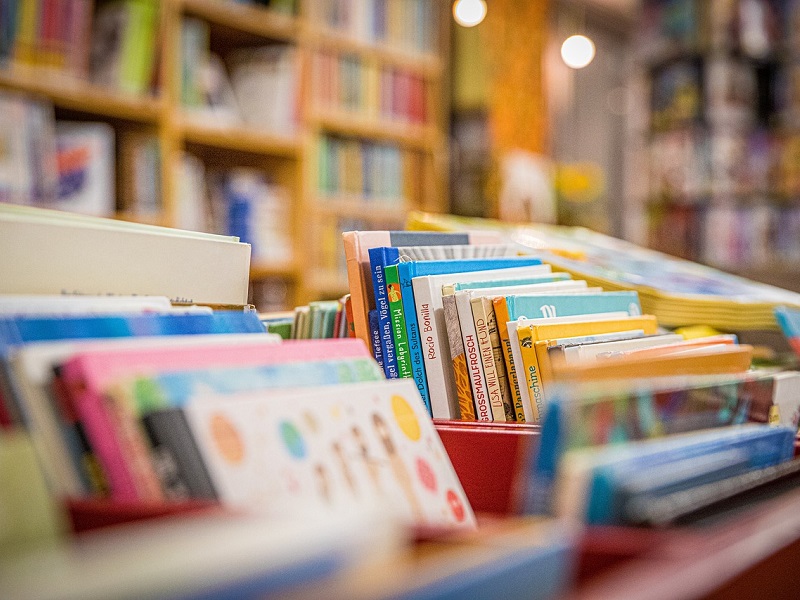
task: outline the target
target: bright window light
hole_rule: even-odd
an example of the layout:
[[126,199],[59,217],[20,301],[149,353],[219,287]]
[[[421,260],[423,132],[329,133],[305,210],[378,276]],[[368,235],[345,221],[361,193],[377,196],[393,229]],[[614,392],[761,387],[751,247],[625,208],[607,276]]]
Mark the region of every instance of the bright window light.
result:
[[487,6],[485,0],[457,0],[453,6],[453,14],[455,19],[458,24],[464,27],[472,27],[477,25],[483,21],[487,12]]
[[586,67],[593,59],[595,55],[595,45],[588,37],[581,35],[572,35],[563,42],[561,49],[561,55],[566,65],[574,69],[580,69]]

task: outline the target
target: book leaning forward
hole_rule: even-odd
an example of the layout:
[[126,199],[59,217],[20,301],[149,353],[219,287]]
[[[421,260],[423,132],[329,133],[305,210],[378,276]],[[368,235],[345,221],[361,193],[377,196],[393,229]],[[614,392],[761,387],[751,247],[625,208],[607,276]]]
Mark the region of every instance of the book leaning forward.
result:
[[251,247],[234,237],[193,232],[86,216],[64,216],[56,211],[0,204],[0,293],[24,294],[157,295],[183,302],[242,305],[247,303]]

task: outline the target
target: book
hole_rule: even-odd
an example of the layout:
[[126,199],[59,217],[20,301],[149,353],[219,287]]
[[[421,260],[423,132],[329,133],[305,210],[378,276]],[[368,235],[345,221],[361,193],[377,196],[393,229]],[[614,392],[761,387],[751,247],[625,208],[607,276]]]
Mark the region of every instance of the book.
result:
[[[316,356],[364,357],[366,349],[359,340],[329,340],[325,342],[300,342],[254,346],[245,345],[189,348],[164,348],[76,354],[61,367],[60,377],[67,394],[106,473],[113,497],[122,500],[159,498],[160,490],[147,454],[146,445],[138,419],[145,406],[167,407],[185,402],[200,388],[213,390],[220,394],[237,390],[286,386],[379,378],[374,362],[367,360],[364,365],[352,364],[352,375],[348,368],[352,363],[337,364],[330,359],[326,364],[300,363]],[[159,377],[143,377],[142,373],[194,368],[204,370]],[[124,380],[136,376],[127,387]],[[289,365],[282,369],[278,365]]]
[[475,321],[472,313],[470,292],[459,292],[454,294],[456,310],[458,318],[467,365],[467,371],[474,401],[478,414],[479,420],[504,421],[505,417],[502,408],[502,401],[499,407],[493,403],[489,393]]
[[457,399],[454,382],[449,368],[443,368],[451,363],[442,308],[441,286],[463,281],[495,279],[499,277],[543,274],[549,272],[549,268],[539,265],[466,273],[423,276],[415,277],[412,282],[425,363],[425,369],[431,397],[432,413],[435,418],[450,418],[457,413]]
[[384,269],[384,273],[387,291],[386,295],[388,302],[392,328],[393,338],[398,366],[398,375],[403,378],[411,378],[413,374],[411,359],[408,345],[407,332],[403,309],[402,294],[399,278],[397,265],[389,265]]
[[[789,460],[793,455],[795,432],[790,428],[752,424],[613,446],[600,449],[573,450],[564,456],[554,496],[555,513],[564,517],[583,521],[593,524],[610,524],[616,522],[622,487],[645,468],[647,474],[657,472],[662,475],[663,490],[691,489],[692,486],[729,476],[728,463],[724,461],[705,471],[703,459],[727,451],[735,451],[742,460],[739,472],[774,465]],[[671,470],[671,477],[664,476]]]
[[121,350],[144,349],[149,353],[157,347],[196,348],[204,345],[218,347],[223,344],[242,344],[250,348],[258,348],[261,344],[278,343],[278,339],[270,335],[258,336],[257,342],[247,334],[185,335],[134,338],[70,340],[28,343],[14,350],[9,359],[9,375],[12,390],[21,414],[17,423],[23,425],[30,434],[44,471],[49,488],[55,497],[81,497],[93,489],[92,475],[84,466],[84,448],[78,432],[64,422],[60,403],[53,390],[55,369],[71,356],[82,351],[114,352]]
[[114,200],[116,196],[115,185],[115,157],[114,129],[106,123],[91,123],[58,121],[55,128],[58,177],[58,189],[56,198],[52,208],[101,216],[113,216],[116,209]]
[[369,274],[369,249],[383,246],[406,247],[414,245],[473,244],[493,244],[502,243],[501,237],[491,234],[458,234],[431,232],[373,231],[365,232],[352,231],[343,233],[343,238],[348,282],[353,310],[354,327],[356,336],[369,343],[369,332],[366,319],[368,310],[374,307],[374,298],[371,292],[371,278]]
[[443,312],[448,338],[458,404],[458,416],[461,420],[468,421],[478,420],[491,422],[489,406],[484,396],[481,403],[474,402],[468,370],[466,351],[464,346],[455,296],[452,292],[443,294]]
[[520,365],[520,388],[527,396],[523,395],[523,408],[530,412],[525,414],[527,422],[538,422],[543,414],[544,398],[542,394],[538,369],[538,364],[527,351],[527,365],[522,352],[524,340],[526,350],[538,340],[560,337],[569,337],[582,334],[588,335],[641,329],[650,334],[656,334],[657,324],[655,318],[649,315],[633,317],[624,313],[598,313],[600,314],[579,315],[568,317],[555,317],[551,319],[541,319],[521,320],[507,323],[507,331],[514,365]]
[[496,317],[491,299],[486,297],[474,297],[470,300],[479,344],[492,406],[498,405],[498,399],[502,404],[506,421],[516,421],[515,409],[512,403],[499,336]]
[[[245,506],[278,515],[301,499],[320,513],[350,512],[359,498],[376,498],[383,502],[388,515],[398,515],[407,523],[453,527],[475,527],[474,515],[411,379],[377,382],[231,397],[223,404],[210,398],[193,400],[185,408],[188,420],[222,500],[232,506]],[[277,429],[279,436],[263,436],[262,431]],[[339,414],[339,419],[313,417],[324,414]],[[368,399],[370,410],[360,409]]]
[[387,295],[387,287],[385,279],[385,267],[396,263],[399,259],[399,252],[397,248],[387,247],[369,248],[370,264],[375,302],[378,318],[378,334],[381,344],[384,371],[388,378],[399,378],[397,357],[396,356],[392,322]]
[[191,234],[177,230],[39,209],[0,205],[0,249],[6,258],[0,266],[0,293],[47,294],[86,294],[163,295],[175,300],[214,304],[247,304],[251,247],[229,237],[206,234]]
[[750,373],[745,374],[688,376],[583,383],[555,389],[553,399],[548,405],[542,428],[542,439],[529,481],[528,507],[535,512],[546,512],[556,470],[563,453],[569,449],[603,445],[752,422],[778,424],[797,430],[798,412],[797,388],[800,378],[796,372]]
[[[428,275],[438,275],[450,273],[472,272],[485,269],[489,267],[506,268],[517,266],[518,257],[502,258],[464,259],[417,261],[405,261],[398,264],[398,275],[400,282],[404,314],[409,344],[409,352],[413,375],[423,400],[430,410],[431,402],[425,367],[422,342],[419,325],[417,318],[415,297],[412,282],[414,277]],[[543,281],[549,278],[557,279],[562,277],[556,274],[541,276]],[[529,283],[536,279],[529,279]]]

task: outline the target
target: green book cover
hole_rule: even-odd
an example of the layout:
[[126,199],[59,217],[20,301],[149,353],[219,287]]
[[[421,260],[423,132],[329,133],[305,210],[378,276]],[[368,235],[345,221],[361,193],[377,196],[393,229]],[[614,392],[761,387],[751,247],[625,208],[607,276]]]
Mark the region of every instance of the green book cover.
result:
[[398,367],[398,373],[401,378],[412,378],[413,374],[404,314],[401,289],[397,265],[384,266],[384,276],[386,285],[393,336],[395,344],[395,351]]

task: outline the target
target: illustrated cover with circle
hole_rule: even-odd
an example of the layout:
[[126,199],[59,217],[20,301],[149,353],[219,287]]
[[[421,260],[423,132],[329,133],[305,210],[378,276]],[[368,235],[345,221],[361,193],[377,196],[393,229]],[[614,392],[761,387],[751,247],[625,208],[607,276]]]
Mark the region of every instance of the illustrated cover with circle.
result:
[[475,527],[475,517],[446,452],[411,378],[310,388],[254,392],[218,397],[211,395],[193,398],[183,409],[220,500],[231,506],[244,507],[279,515],[305,510],[337,512],[350,511],[361,505],[383,504],[388,515],[412,525],[459,527]]

